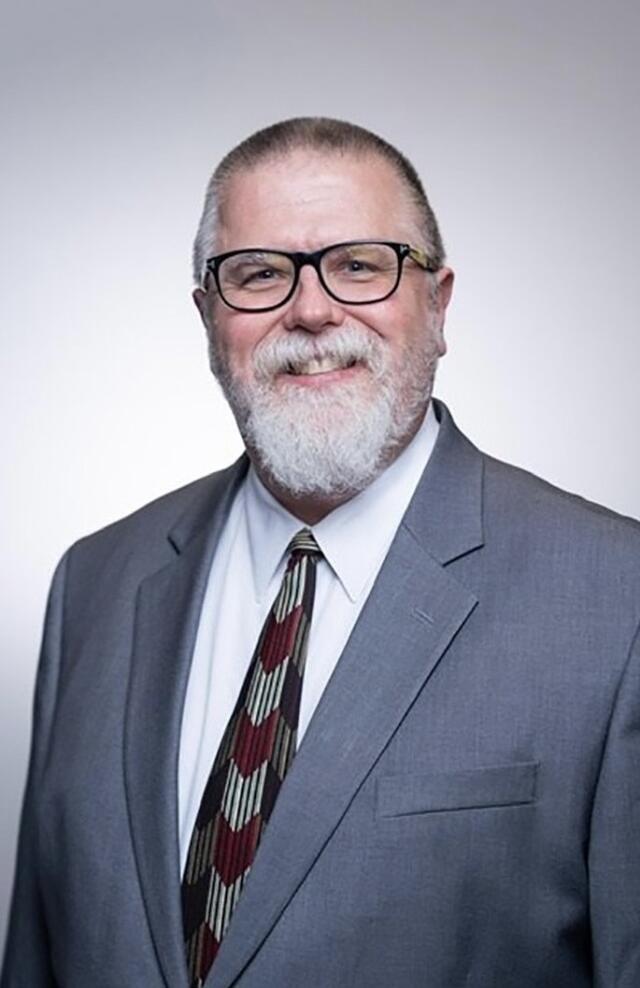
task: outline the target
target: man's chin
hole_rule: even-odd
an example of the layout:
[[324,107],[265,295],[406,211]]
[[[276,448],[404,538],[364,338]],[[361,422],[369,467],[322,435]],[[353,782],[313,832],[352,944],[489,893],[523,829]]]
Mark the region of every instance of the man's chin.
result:
[[321,393],[291,386],[289,400],[280,399],[269,402],[270,407],[254,408],[240,428],[247,447],[262,467],[261,473],[273,478],[278,489],[293,494],[332,496],[356,493],[366,487],[377,474],[386,452],[393,427],[391,410],[383,400],[372,401],[370,395],[359,400],[345,400],[343,386],[323,388]]

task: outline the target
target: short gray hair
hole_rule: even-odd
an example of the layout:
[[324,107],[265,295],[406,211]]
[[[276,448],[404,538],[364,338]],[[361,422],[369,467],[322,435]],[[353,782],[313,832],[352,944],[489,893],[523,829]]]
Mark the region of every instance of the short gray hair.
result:
[[431,261],[439,268],[444,264],[445,252],[437,221],[417,172],[409,160],[391,144],[369,130],[345,121],[322,117],[299,117],[278,122],[252,134],[229,152],[217,166],[208,184],[203,208],[193,248],[193,277],[196,284],[203,286],[206,275],[206,260],[215,253],[216,229],[225,185],[231,176],[240,170],[249,169],[269,158],[278,157],[299,149],[307,149],[331,153],[376,154],[391,164],[405,184],[412,203],[417,209],[425,248]]

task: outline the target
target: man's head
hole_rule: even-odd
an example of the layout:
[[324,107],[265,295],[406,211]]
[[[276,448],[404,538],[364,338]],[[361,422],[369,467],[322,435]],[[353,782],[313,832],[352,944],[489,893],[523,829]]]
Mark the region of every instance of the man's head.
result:
[[[430,396],[437,359],[445,352],[442,330],[453,274],[443,266],[444,252],[437,224],[415,170],[401,154],[372,133],[339,121],[303,118],[277,124],[248,138],[224,159],[211,180],[194,250],[195,299],[208,331],[212,367],[231,405],[251,457],[267,483],[280,494],[335,503],[364,488],[407,445],[422,420]],[[328,246],[352,241],[387,242],[393,245],[342,247],[306,261],[298,252],[317,252]],[[251,248],[254,254],[238,256],[207,266],[209,258]]]

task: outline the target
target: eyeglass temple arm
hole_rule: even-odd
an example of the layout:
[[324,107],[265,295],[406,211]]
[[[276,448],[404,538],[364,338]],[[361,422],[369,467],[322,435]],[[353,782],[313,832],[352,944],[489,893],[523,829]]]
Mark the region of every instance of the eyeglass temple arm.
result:
[[408,253],[412,260],[425,270],[435,272],[439,268],[429,258],[427,253],[420,248],[414,247],[410,247]]

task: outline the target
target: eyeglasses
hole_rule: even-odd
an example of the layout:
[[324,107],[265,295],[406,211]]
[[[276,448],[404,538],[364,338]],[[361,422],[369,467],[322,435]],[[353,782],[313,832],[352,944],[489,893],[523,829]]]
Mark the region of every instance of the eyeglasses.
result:
[[213,274],[220,297],[226,305],[238,311],[265,313],[287,303],[295,292],[303,265],[310,265],[316,270],[322,287],[331,298],[343,304],[360,305],[383,301],[395,292],[400,282],[404,261],[409,258],[425,271],[435,272],[439,268],[428,257],[425,251],[407,244],[384,241],[351,241],[327,246],[314,252],[289,252],[259,248],[236,250],[215,256],[206,260],[206,269]]

